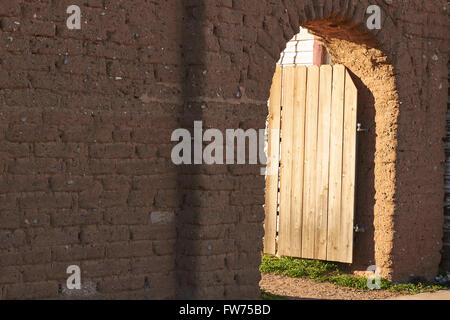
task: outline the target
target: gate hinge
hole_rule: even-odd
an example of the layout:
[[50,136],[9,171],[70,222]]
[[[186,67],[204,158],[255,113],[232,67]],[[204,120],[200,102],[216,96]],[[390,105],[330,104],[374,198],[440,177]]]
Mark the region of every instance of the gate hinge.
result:
[[366,128],[362,128],[362,127],[361,123],[357,123],[357,132],[367,132],[370,130]]

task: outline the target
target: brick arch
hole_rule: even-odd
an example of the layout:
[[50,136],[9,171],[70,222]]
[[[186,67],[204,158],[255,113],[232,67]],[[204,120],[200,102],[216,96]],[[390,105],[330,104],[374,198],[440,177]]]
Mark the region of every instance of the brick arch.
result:
[[[365,27],[367,16],[365,12],[370,3],[361,0],[354,8],[351,2],[334,2],[332,7],[323,7],[314,2],[309,1],[297,2],[297,11],[286,2],[286,10],[278,10],[279,15],[264,19],[263,28],[258,31],[257,45],[263,47],[267,53],[264,65],[273,67],[288,38],[292,36],[292,30],[297,30],[300,24],[322,39],[332,57],[333,62],[345,65],[351,72],[359,91],[358,106],[358,121],[369,130],[367,134],[362,134],[359,145],[358,171],[357,198],[355,221],[358,225],[364,227],[365,231],[357,235],[355,246],[354,261],[351,266],[343,266],[353,271],[361,271],[374,264],[382,268],[382,276],[392,279],[392,266],[393,258],[391,252],[394,236],[394,222],[395,174],[396,144],[395,131],[399,109],[399,100],[391,56],[388,47],[383,45],[385,39],[383,32],[371,32]],[[257,87],[266,91],[272,75],[272,69],[267,66],[267,70],[261,70]],[[384,28],[392,27],[390,16],[384,18]],[[277,41],[281,34],[285,37]]]

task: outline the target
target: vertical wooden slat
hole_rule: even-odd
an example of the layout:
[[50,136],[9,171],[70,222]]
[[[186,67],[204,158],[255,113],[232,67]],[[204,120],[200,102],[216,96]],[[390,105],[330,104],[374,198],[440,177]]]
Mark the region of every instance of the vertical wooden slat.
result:
[[341,261],[342,257],[342,252],[340,251],[341,223],[341,205],[342,183],[342,161],[343,133],[344,99],[345,71],[345,67],[341,65],[334,65],[333,70],[332,107],[331,129],[330,133],[331,137],[330,144],[329,188],[328,218],[327,255],[327,260],[334,261]]
[[268,128],[268,162],[267,170],[270,170],[270,174],[266,176],[265,207],[265,220],[264,227],[265,231],[264,242],[264,253],[274,255],[276,252],[276,239],[277,217],[278,200],[279,156],[281,108],[282,70],[280,66],[277,66],[273,79],[270,95],[269,105]]
[[306,100],[306,91],[307,69],[303,66],[297,66],[295,70],[294,101],[293,119],[294,125],[292,167],[292,190],[291,201],[290,250],[292,256],[297,257],[301,257],[302,226],[302,216],[304,163],[305,124]]
[[317,131],[319,82],[319,67],[315,66],[309,66],[307,73],[306,115],[305,124],[305,152],[304,175],[304,189],[302,239],[302,257],[307,258],[314,258],[315,210],[315,189],[317,141]]
[[327,226],[328,204],[328,188],[330,149],[330,130],[331,112],[332,90],[332,67],[328,65],[323,65],[320,69],[320,80],[319,101],[318,124],[317,151],[316,185],[315,200],[316,198],[315,227],[315,258],[325,260],[327,256]]
[[357,107],[357,90],[347,70],[345,72],[345,91],[344,114],[343,152],[342,177],[342,197],[341,212],[340,229],[341,233],[340,242],[341,262],[352,263],[354,207],[356,160],[356,137]]
[[293,132],[294,87],[295,73],[293,67],[285,67],[283,70],[282,114],[281,137],[281,152],[280,175],[280,198],[279,221],[278,254],[281,256],[290,256],[290,250],[291,200],[291,192],[292,164]]

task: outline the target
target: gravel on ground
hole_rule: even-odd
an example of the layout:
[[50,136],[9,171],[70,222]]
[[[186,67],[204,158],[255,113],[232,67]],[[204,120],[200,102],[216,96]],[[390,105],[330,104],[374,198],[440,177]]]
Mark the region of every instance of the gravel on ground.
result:
[[260,282],[260,287],[267,292],[287,298],[295,300],[300,299],[316,299],[339,300],[381,300],[400,296],[401,294],[384,290],[368,290],[366,291],[340,286],[325,282],[321,283],[315,282],[311,280],[299,278],[292,278],[284,276],[271,274],[262,274],[262,278]]

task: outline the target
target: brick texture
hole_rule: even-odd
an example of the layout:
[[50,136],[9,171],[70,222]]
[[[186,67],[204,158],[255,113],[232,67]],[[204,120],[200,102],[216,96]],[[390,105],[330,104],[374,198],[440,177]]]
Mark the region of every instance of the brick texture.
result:
[[[182,126],[192,130],[193,120],[203,120],[203,128],[264,128],[267,114],[267,101],[274,67],[287,43],[298,31],[301,24],[322,38],[335,62],[344,63],[354,75],[360,94],[359,120],[370,130],[360,141],[359,177],[356,221],[367,230],[356,238],[354,271],[375,264],[383,268],[383,275],[400,282],[415,277],[432,278],[437,272],[442,244],[444,152],[448,40],[447,2],[443,1],[402,0],[383,6],[383,29],[367,31],[365,11],[371,1],[252,0],[84,1],[75,0],[47,1],[3,0],[0,7],[0,298],[71,299],[257,298],[263,231],[264,180],[257,165],[176,166],[171,163],[171,131]],[[81,266],[83,289],[75,296],[65,286],[67,266],[75,264]],[[77,3],[82,10],[82,30],[66,29],[66,7]]]

